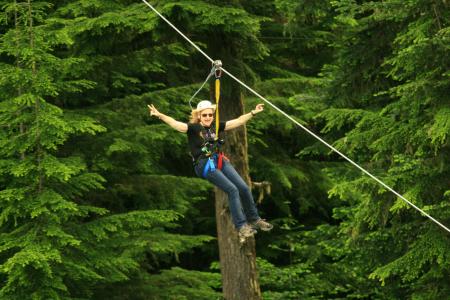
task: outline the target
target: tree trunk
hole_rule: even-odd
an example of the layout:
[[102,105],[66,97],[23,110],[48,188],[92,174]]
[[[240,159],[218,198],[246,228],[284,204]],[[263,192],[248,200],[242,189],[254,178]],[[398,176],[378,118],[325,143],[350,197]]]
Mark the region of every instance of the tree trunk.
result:
[[[247,239],[246,243],[240,244],[237,231],[232,222],[228,206],[228,196],[217,187],[215,200],[217,229],[220,259],[220,267],[222,276],[223,292],[225,300],[257,300],[261,299],[261,294],[256,267],[256,261],[255,242],[254,238]],[[225,143],[223,150],[237,171],[249,185],[250,183],[247,152],[247,136],[245,127],[241,127],[227,132]],[[224,121],[235,118],[243,114],[243,97],[240,86],[225,75],[223,76],[221,82],[220,119]],[[216,59],[221,59],[224,64],[224,68],[228,70],[233,70],[234,75],[239,75],[239,70],[226,65],[227,63],[231,64],[238,65],[237,57],[229,47],[228,51],[222,48],[219,52],[224,54]],[[212,86],[211,91],[215,90]]]

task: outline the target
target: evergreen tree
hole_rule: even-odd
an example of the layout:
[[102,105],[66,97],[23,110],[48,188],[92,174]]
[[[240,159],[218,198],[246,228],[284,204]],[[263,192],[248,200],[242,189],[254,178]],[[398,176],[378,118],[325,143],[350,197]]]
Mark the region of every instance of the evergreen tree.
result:
[[[337,139],[335,145],[384,181],[445,224],[450,224],[445,202],[448,192],[448,119],[448,93],[444,92],[449,87],[448,64],[448,4],[441,2],[431,5],[425,1],[409,1],[404,5],[394,1],[358,3],[339,3],[336,8],[340,12],[336,28],[341,34],[336,43],[336,63],[328,68],[330,81],[328,102],[331,107],[318,116],[325,121],[324,132]],[[435,299],[445,298],[448,293],[448,284],[442,281],[448,272],[448,260],[445,254],[449,251],[447,233],[371,180],[347,168],[336,169],[332,172],[336,184],[329,194],[343,200],[344,206],[335,210],[335,217],[340,221],[340,237],[349,245],[339,261],[342,266],[352,264],[356,274],[353,295],[386,299],[396,298]],[[374,281],[367,281],[367,278],[380,279],[382,286]]]
[[[80,79],[80,71],[87,60],[82,58],[66,57],[67,50],[73,43],[69,21],[51,18],[55,8],[50,2],[28,1],[19,2],[3,2],[4,13],[0,50],[1,56],[0,151],[1,155],[0,228],[0,294],[2,299],[56,299],[89,298],[102,294],[101,286],[127,281],[138,273],[140,265],[149,251],[162,256],[196,246],[210,238],[189,239],[175,234],[164,234],[162,227],[173,227],[180,214],[172,210],[157,209],[110,214],[107,209],[93,206],[86,196],[89,191],[102,189],[105,182],[104,177],[92,171],[87,158],[80,149],[69,147],[76,141],[105,131],[105,127],[92,118],[75,111],[61,109],[71,97],[64,97],[92,87],[96,84],[91,80]],[[78,20],[71,20],[74,27]]]

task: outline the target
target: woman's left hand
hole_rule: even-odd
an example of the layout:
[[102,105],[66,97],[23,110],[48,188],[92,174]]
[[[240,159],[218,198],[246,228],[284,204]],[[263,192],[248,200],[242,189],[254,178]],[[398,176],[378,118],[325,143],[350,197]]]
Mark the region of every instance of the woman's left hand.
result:
[[253,111],[254,115],[255,114],[262,112],[264,109],[264,104],[257,104],[254,110]]

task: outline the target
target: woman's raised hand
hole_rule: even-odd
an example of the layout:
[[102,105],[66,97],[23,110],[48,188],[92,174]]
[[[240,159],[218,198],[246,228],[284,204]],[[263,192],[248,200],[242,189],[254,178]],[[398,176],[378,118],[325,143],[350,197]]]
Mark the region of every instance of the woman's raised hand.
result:
[[257,104],[254,111],[252,112],[256,113],[254,114],[262,112],[264,109],[264,104]]
[[151,116],[155,116],[159,118],[161,113],[157,110],[153,104],[149,105],[147,105],[149,109],[150,114]]

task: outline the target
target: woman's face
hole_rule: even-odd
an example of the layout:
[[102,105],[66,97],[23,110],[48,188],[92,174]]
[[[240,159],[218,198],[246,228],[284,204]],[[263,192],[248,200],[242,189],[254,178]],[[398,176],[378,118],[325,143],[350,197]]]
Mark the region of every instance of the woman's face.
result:
[[205,109],[200,112],[200,123],[204,126],[209,127],[213,121],[214,117],[214,113],[213,109]]

